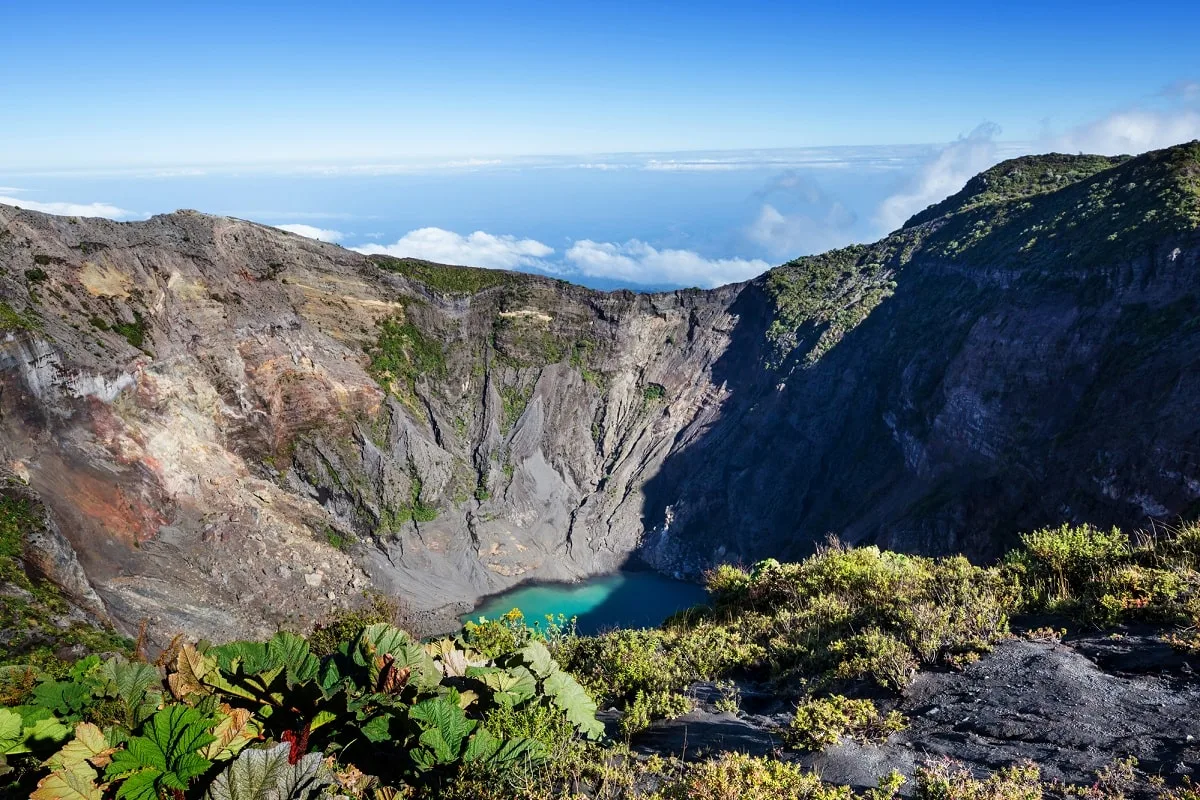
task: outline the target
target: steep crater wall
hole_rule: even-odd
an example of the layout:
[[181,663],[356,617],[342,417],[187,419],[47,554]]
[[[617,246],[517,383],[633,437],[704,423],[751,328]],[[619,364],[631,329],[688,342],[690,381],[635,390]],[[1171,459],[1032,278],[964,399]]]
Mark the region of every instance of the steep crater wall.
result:
[[373,589],[403,597],[418,625],[440,628],[481,596],[530,579],[573,579],[637,560],[690,577],[716,562],[801,556],[829,532],[902,550],[992,557],[1021,528],[1068,520],[1133,525],[1200,512],[1200,368],[1200,206],[1196,191],[1200,144],[1125,161],[1061,156],[1005,162],[881,242],[797,260],[743,285],[651,295],[594,292],[547,278],[364,256],[252,223],[186,211],[125,224],[0,210],[0,458],[45,504],[109,614],[130,630],[147,618],[156,636],[260,634],[280,624],[305,626]]

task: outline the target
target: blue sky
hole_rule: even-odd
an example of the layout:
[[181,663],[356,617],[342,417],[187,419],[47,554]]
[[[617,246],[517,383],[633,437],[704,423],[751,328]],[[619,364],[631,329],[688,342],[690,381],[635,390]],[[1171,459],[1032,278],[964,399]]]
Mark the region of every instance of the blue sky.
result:
[[190,4],[2,4],[0,18],[0,201],[128,219],[187,206],[283,225],[305,225],[349,247],[405,247],[414,254],[549,271],[601,285],[709,284],[737,278],[789,257],[876,236],[960,186],[970,174],[1007,155],[1048,149],[1135,152],[1200,136],[1200,48],[1190,47],[1180,32],[1200,29],[1199,3],[1042,3],[690,3]]

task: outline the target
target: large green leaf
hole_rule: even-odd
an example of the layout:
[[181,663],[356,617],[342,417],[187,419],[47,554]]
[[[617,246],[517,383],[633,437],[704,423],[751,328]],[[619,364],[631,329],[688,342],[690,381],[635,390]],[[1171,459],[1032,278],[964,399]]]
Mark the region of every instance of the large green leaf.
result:
[[511,707],[521,705],[537,695],[537,680],[530,670],[520,664],[506,670],[494,667],[488,668],[469,668],[466,672],[467,677],[481,682],[493,692],[492,700],[498,704]]
[[559,670],[559,666],[542,642],[534,640],[516,654],[539,679],[545,679],[551,674]]
[[205,796],[205,800],[308,800],[317,796],[332,779],[323,765],[323,754],[311,753],[300,758],[295,765],[289,764],[290,744],[282,743],[267,749],[245,749],[232,764],[215,779]]
[[409,713],[409,719],[416,722],[421,730],[419,742],[423,747],[418,747],[410,755],[419,763],[451,764],[458,760],[463,751],[466,740],[478,723],[468,719],[455,698],[436,697],[424,700],[413,706]]
[[317,677],[320,667],[320,661],[311,653],[308,641],[304,638],[291,633],[280,631],[267,644],[267,659],[274,666],[284,666],[287,684],[290,689],[298,684],[305,683]]
[[141,703],[153,687],[156,694],[161,692],[160,675],[155,667],[148,664],[129,661],[115,657],[104,663],[101,673],[107,680],[110,691],[125,702],[132,705]]
[[410,670],[410,682],[423,692],[435,690],[441,679],[441,672],[423,646],[413,640],[406,632],[384,623],[376,623],[365,628],[360,635],[354,657],[357,664],[368,668],[372,688],[378,688],[381,674],[385,668]]
[[125,725],[131,731],[137,728],[156,711],[161,701],[161,678],[156,668],[148,664],[128,661],[122,658],[114,657],[105,662],[99,673],[105,681],[104,690],[107,696],[119,698],[125,712]]
[[534,641],[503,662],[510,672],[517,675],[522,667],[527,667],[530,672],[541,680],[542,690],[578,730],[590,739],[598,739],[604,735],[604,726],[595,717],[597,707],[584,688],[568,673],[562,670],[541,642]]
[[33,691],[32,705],[43,707],[63,720],[77,720],[82,716],[83,712],[93,701],[92,687],[69,681],[43,681]]
[[269,655],[267,642],[235,641],[208,649],[207,654],[216,658],[220,669],[226,673],[241,673],[252,676],[284,666],[283,664],[273,661]]
[[146,725],[144,735],[130,738],[125,749],[116,752],[106,771],[106,778],[113,780],[125,779],[116,795],[123,800],[140,800],[155,793],[159,789],[186,791],[192,779],[202,774],[211,766],[211,762],[197,752],[217,740],[208,730],[218,721],[187,706],[176,705],[157,712]]
[[0,709],[0,754],[20,754],[34,752],[44,753],[58,746],[70,736],[70,728],[52,714],[49,710],[39,706],[24,706],[14,709]]
[[23,730],[24,726],[22,716],[17,712],[4,708],[0,708],[0,754],[9,753],[24,741]]
[[550,675],[544,682],[544,690],[552,699],[555,705],[563,711],[567,719],[584,735],[593,740],[601,738],[604,733],[604,725],[596,719],[597,706],[581,685],[569,674],[561,670]]

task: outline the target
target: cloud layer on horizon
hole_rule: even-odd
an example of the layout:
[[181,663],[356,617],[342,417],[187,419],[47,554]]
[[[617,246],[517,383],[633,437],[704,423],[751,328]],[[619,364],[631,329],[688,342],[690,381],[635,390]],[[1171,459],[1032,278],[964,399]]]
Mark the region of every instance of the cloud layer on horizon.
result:
[[770,265],[763,260],[736,258],[707,258],[691,250],[658,248],[636,239],[620,243],[577,240],[556,260],[555,249],[537,240],[509,235],[496,235],[480,231],[465,235],[435,227],[426,227],[409,232],[394,243],[386,245],[367,243],[350,248],[361,253],[420,258],[441,263],[513,270],[529,270],[568,277],[581,276],[645,286],[673,285],[711,287],[748,279],[764,272]]
[[554,253],[554,249],[534,239],[522,239],[509,235],[494,235],[478,230],[466,236],[437,227],[426,227],[411,231],[391,245],[365,244],[351,248],[362,253],[418,258],[445,264],[474,266],[497,269],[531,268],[546,272],[545,258]]
[[[42,202],[16,197],[0,195],[0,204],[14,206],[27,210],[62,216],[87,217],[95,217],[119,220],[142,218],[146,215],[120,208],[109,203]],[[7,191],[20,191],[7,186]]]
[[343,240],[346,236],[341,231],[330,229],[325,229],[305,224],[294,223],[273,226],[281,230],[309,238],[325,242],[335,243]]

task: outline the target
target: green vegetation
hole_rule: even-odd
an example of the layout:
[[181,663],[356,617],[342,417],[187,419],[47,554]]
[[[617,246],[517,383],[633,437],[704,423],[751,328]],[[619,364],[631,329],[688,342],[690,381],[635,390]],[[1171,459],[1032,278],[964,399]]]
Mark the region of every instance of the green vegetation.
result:
[[888,736],[905,728],[906,723],[902,715],[895,711],[883,715],[870,699],[852,699],[836,694],[825,698],[808,698],[800,704],[788,729],[786,739],[791,746],[801,750],[820,751],[846,737],[865,743],[884,741]]
[[1117,529],[1105,531],[1086,525],[1037,530],[1022,537],[1022,547],[1008,555],[1006,566],[1024,585],[1027,610],[1059,613],[1096,624],[1143,621],[1181,625],[1189,633],[1185,643],[1200,645],[1196,630],[1200,623],[1200,523],[1189,523],[1176,528],[1162,528],[1132,537]]
[[542,367],[560,362],[566,357],[568,347],[559,334],[553,330],[551,316],[533,309],[521,308],[512,312],[502,312],[494,319],[491,340],[494,354],[498,361],[515,369]]
[[660,384],[654,383],[647,383],[643,389],[643,398],[646,403],[653,403],[665,400],[666,396],[666,388]]
[[409,465],[410,491],[410,500],[406,503],[402,503],[399,507],[383,509],[381,513],[380,533],[387,533],[397,531],[406,523],[411,521],[420,522],[431,522],[437,518],[438,512],[436,507],[426,502],[422,496],[423,488],[423,482],[414,463],[410,460]]
[[36,330],[40,327],[35,317],[30,312],[20,313],[13,310],[7,303],[0,301],[0,332],[26,330]]
[[1132,158],[1052,155],[1020,158],[1002,163],[972,179],[961,192],[913,217],[903,228],[875,244],[854,246],[800,259],[770,271],[762,283],[774,306],[774,318],[766,334],[776,350],[767,365],[776,367],[795,353],[807,367],[816,363],[896,290],[896,277],[913,261],[925,269],[975,271],[997,268],[1014,275],[1017,283],[1069,291],[1086,302],[1108,278],[1095,268],[1145,257],[1152,249],[1200,226],[1200,143],[1194,142]]
[[39,267],[25,270],[24,273],[27,281],[32,284],[44,282],[50,278],[47,272]]
[[958,213],[989,205],[997,205],[1059,190],[1124,163],[1129,157],[1110,157],[1090,155],[1068,155],[1054,154],[1020,157],[1003,162],[971,178],[961,191],[913,216],[903,227],[910,228],[952,213]]
[[134,321],[127,323],[123,322],[111,324],[110,329],[125,338],[130,345],[138,349],[144,349],[145,342],[148,325],[136,308],[133,312]]
[[[881,710],[921,667],[959,668],[1008,635],[1009,613],[1059,613],[1081,620],[1154,620],[1195,631],[1200,525],[1137,536],[1078,525],[1034,531],[1000,564],[982,569],[959,558],[930,559],[832,543],[802,562],[718,567],[707,576],[711,604],[679,614],[659,628],[577,636],[572,619],[555,618],[529,625],[519,611],[467,624],[458,637],[418,642],[396,627],[398,607],[380,596],[317,627],[309,638],[282,632],[265,642],[174,644],[152,666],[114,655],[1,672],[0,749],[12,769],[0,788],[26,793],[40,784],[39,800],[90,798],[262,797],[253,776],[270,774],[274,789],[309,798],[323,791],[361,800],[440,798],[486,800],[805,798],[811,800],[891,800],[904,782],[895,772],[858,794],[785,760],[724,753],[694,761],[633,756],[628,741],[656,719],[684,714],[694,706],[688,690],[696,680],[717,681],[736,713],[737,680],[753,679],[797,700],[796,712],[782,737],[795,750],[818,751],[840,741],[879,742],[906,726],[900,714]],[[926,763],[914,776],[913,795],[920,800],[1038,800],[1046,794],[1116,800],[1127,796],[1134,762],[1114,761],[1089,788],[1049,784],[1034,764],[1020,764],[982,775],[946,761]],[[12,519],[28,525],[31,509],[15,499],[4,506],[0,556],[6,566],[17,556]],[[611,741],[595,718],[597,704],[622,710]],[[1187,785],[1162,792],[1162,800],[1196,800]]]
[[[313,796],[326,786],[364,775],[357,765],[371,769],[375,783],[397,787],[405,797],[433,796],[464,767],[496,773],[542,764],[552,751],[577,737],[596,740],[604,731],[583,688],[557,665],[542,641],[529,641],[520,648],[489,659],[457,638],[420,643],[386,622],[368,625],[321,657],[303,637],[281,632],[265,642],[240,641],[218,646],[174,643],[153,666],[116,657],[103,661],[94,655],[75,664],[63,681],[41,674],[0,712],[0,748],[16,762],[8,790],[27,791],[37,782],[39,800],[113,797],[122,800],[211,796],[251,798]],[[271,795],[270,785],[289,794]]]
[[427,336],[411,322],[401,317],[393,317],[382,320],[378,325],[379,330],[376,343],[366,351],[370,359],[368,371],[381,387],[403,401],[418,413],[423,413],[415,394],[418,378],[425,376],[442,377],[446,374],[445,354],[441,343],[435,338]]
[[501,386],[500,393],[502,406],[501,423],[501,432],[506,435],[514,426],[524,412],[532,395],[532,386],[525,388],[517,386]]
[[594,354],[597,348],[596,342],[589,340],[584,340],[575,343],[572,349],[569,363],[571,367],[579,371],[585,381],[599,387],[603,387],[603,375],[591,366],[594,360]]
[[776,347],[776,360],[780,361],[794,350],[805,349],[804,360],[807,365],[815,364],[851,330],[867,318],[871,311],[894,292],[893,269],[885,267],[886,247],[856,245],[851,247],[799,259],[770,271],[767,275],[765,286],[775,305],[775,317],[767,335]]
[[444,265],[411,258],[399,258],[378,255],[370,257],[370,261],[382,269],[401,274],[439,292],[452,295],[473,295],[485,289],[506,284],[518,279],[516,275],[503,271],[469,267]]

